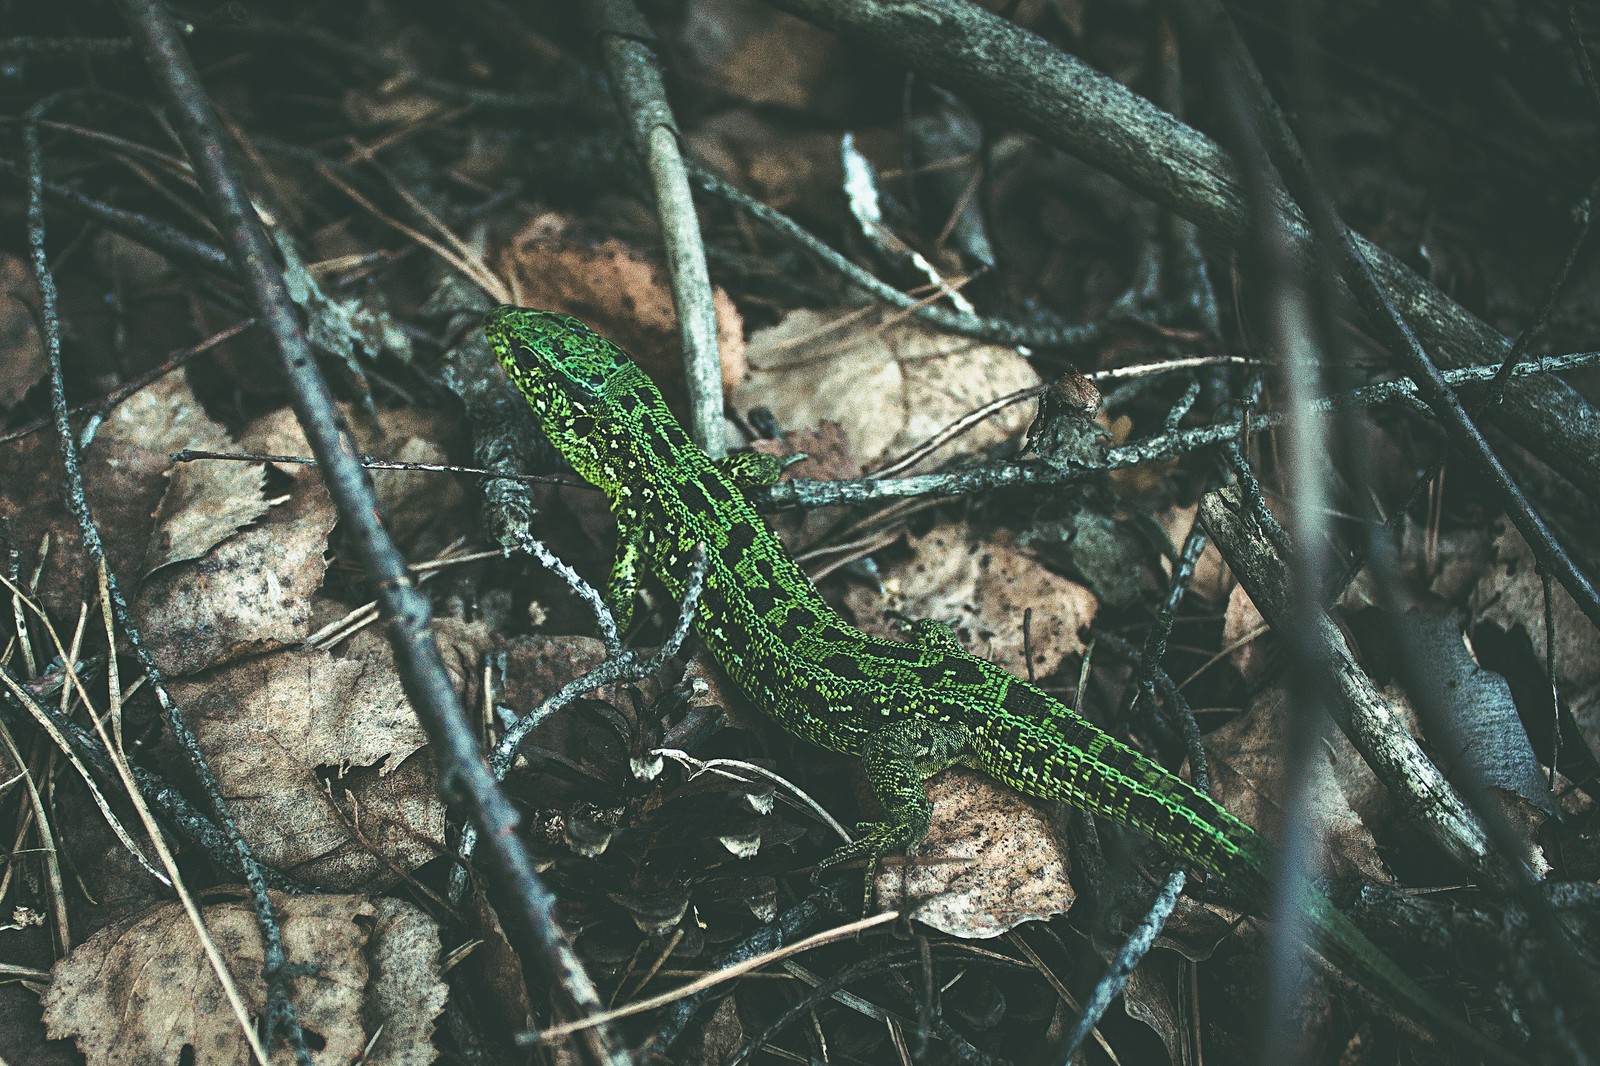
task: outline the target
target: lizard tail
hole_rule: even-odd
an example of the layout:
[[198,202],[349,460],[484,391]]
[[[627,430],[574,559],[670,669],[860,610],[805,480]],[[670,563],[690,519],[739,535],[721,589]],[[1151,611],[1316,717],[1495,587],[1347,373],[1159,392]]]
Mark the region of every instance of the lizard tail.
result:
[[[1192,867],[1218,877],[1227,888],[1253,906],[1269,906],[1274,898],[1275,852],[1265,838],[1210,797],[1040,692],[1040,705],[1026,714],[1009,714],[996,726],[977,729],[976,746],[985,771],[1026,793],[1043,798],[1060,800],[1148,834]],[[1487,1038],[1441,1005],[1388,958],[1324,895],[1307,883],[1297,904],[1308,917],[1308,932],[1316,950],[1325,960],[1387,1005],[1422,1026],[1479,1054],[1485,1061],[1511,1066],[1525,1061]],[[1022,706],[1015,690],[1007,696],[1007,708]],[[1016,752],[1033,753],[1029,759],[1017,760]]]

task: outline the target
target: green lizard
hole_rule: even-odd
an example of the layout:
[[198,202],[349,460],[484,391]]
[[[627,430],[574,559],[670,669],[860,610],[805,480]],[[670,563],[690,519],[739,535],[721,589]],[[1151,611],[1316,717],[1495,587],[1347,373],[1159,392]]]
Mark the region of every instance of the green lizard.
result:
[[[686,592],[696,546],[705,545],[708,561],[696,625],[704,644],[744,693],[788,732],[827,749],[861,757],[869,780],[888,817],[821,865],[912,849],[926,835],[932,815],[923,780],[952,764],[970,766],[1030,796],[1058,799],[1144,832],[1190,866],[1217,878],[1257,906],[1271,897],[1272,850],[1263,837],[1208,796],[1033,686],[966,652],[946,625],[925,621],[914,624],[910,644],[871,637],[852,627],[826,602],[743,495],[743,488],[776,482],[782,465],[772,457],[746,454],[714,461],[691,442],[648,377],[616,346],[568,315],[503,306],[488,314],[484,332],[510,379],[530,404],[550,441],[580,475],[606,493],[618,523],[618,545],[606,597],[620,628],[629,624],[643,570],[651,571],[674,597]],[[1420,1022],[1436,1026],[1492,1062],[1521,1061],[1457,1018],[1413,982],[1321,894],[1309,889],[1302,901],[1322,955],[1377,997]]]

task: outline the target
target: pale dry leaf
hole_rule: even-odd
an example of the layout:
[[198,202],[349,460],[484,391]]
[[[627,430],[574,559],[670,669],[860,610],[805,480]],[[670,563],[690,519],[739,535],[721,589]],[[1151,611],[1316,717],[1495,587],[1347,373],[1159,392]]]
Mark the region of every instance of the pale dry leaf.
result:
[[[1544,622],[1543,587],[1534,561],[1520,535],[1502,518],[1494,526],[1493,561],[1473,590],[1469,603],[1473,626],[1494,625],[1508,633],[1524,632],[1541,668],[1545,665],[1547,644]],[[1560,584],[1552,582],[1556,639],[1554,650],[1555,671],[1562,698],[1567,702],[1592,750],[1600,753],[1600,636]]]
[[[45,1022],[53,1039],[74,1039],[89,1065],[192,1062],[197,1066],[244,1066],[252,1061],[249,1049],[187,915],[178,903],[161,903],[112,922],[57,964],[43,1002]],[[428,916],[408,903],[387,901],[381,910],[363,896],[273,896],[288,958],[318,964],[316,976],[294,980],[292,993],[300,1022],[312,1037],[313,1061],[319,1065],[357,1062],[401,1066],[432,1062],[431,1031],[446,994],[437,972],[437,932]],[[259,1018],[264,1006],[261,942],[253,910],[242,902],[204,907],[205,924],[224,957],[252,1016]],[[292,1051],[280,1042],[271,1059],[275,1063],[293,1062]],[[372,1058],[361,1055],[380,1025],[384,1028]],[[375,952],[384,964],[373,966]]]
[[383,897],[372,900],[375,913],[369,956],[371,976],[367,991],[365,1015],[369,1028],[382,1030],[362,1066],[426,1066],[438,1057],[431,1041],[436,1019],[444,1010],[450,992],[440,973],[441,940],[438,926],[426,912],[405,900]]
[[[841,424],[862,464],[869,469],[916,446],[962,416],[992,400],[1039,383],[1038,373],[1016,350],[937,332],[913,320],[880,326],[876,319],[800,310],[753,336],[748,350],[752,370],[734,393],[733,404],[741,410],[763,405],[771,408],[785,427],[810,427],[829,419]],[[1020,437],[1033,415],[1029,405],[1013,405],[939,448],[926,462],[973,454]]]
[[887,857],[875,879],[876,898],[883,907],[908,907],[909,916],[941,931],[963,938],[993,938],[1029,920],[1042,920],[1067,912],[1075,898],[1066,853],[1040,809],[1011,789],[973,770],[951,769],[925,782],[934,809],[929,833],[911,858]]
[[[1210,763],[1213,796],[1227,809],[1274,840],[1282,833],[1282,797],[1286,794],[1284,738],[1292,733],[1286,717],[1297,712],[1285,687],[1274,687],[1257,694],[1244,714],[1206,736],[1205,747]],[[1330,728],[1310,768],[1310,803],[1319,820],[1319,868],[1336,877],[1358,874],[1367,881],[1389,883],[1371,828],[1384,811],[1388,795],[1341,731]]]
[[[361,631],[341,646],[342,655],[313,650],[280,652],[226,666],[200,680],[174,683],[174,697],[188,709],[190,720],[242,830],[262,860],[308,882],[338,889],[364,886],[393,877],[390,866],[409,870],[435,857],[444,836],[444,810],[436,794],[433,764],[426,737],[404,694],[388,644],[376,633]],[[446,658],[477,663],[490,642],[483,626],[441,620],[434,629],[442,645],[466,645],[475,649]]]
[[43,378],[48,368],[46,352],[36,326],[38,305],[37,290],[31,270],[23,260],[11,255],[0,255],[0,414],[9,411]]
[[324,552],[337,517],[330,497],[311,471],[296,478],[287,500],[268,510],[259,522],[229,537],[201,557],[161,568],[143,582],[134,606],[157,664],[172,677],[187,675],[231,661],[245,654],[297,645],[311,630],[314,595],[323,583],[328,563]]
[[199,558],[240,529],[258,519],[269,507],[262,493],[266,469],[259,464],[225,461],[197,461],[177,464],[168,474],[168,484],[155,514],[155,527],[143,568],[146,576],[168,565]]
[[1023,615],[1031,608],[1030,642],[1034,677],[1049,677],[1085,649],[1078,632],[1093,622],[1098,605],[1087,588],[1055,573],[1015,547],[1007,533],[996,533],[978,540],[963,526],[942,526],[911,542],[912,558],[884,567],[884,580],[890,594],[887,602],[867,586],[852,586],[844,600],[864,630],[886,636],[895,635],[889,614],[908,619],[932,619],[950,624],[968,650],[1021,677],[1030,674],[1024,655]]
[[190,388],[183,370],[174,370],[124,399],[107,417],[83,455],[88,496],[106,543],[108,560],[115,572],[125,575],[146,573],[143,566],[154,528],[157,506],[169,488],[167,476],[172,467],[171,454],[185,448],[231,450],[235,441],[225,427],[208,416]]
[[[674,402],[682,393],[681,344],[667,271],[660,262],[613,238],[597,244],[580,238],[563,220],[547,215],[534,219],[517,234],[495,260],[497,273],[510,283],[518,301],[525,306],[562,312],[578,317],[630,354]],[[730,296],[720,288],[713,288],[713,300],[724,389],[730,391],[746,370],[742,319]]]

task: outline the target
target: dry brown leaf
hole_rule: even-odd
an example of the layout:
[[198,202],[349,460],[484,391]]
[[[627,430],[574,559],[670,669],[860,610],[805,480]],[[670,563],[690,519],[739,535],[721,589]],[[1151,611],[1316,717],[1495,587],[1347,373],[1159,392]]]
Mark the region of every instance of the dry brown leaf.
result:
[[851,76],[859,71],[837,36],[798,19],[749,0],[693,0],[684,10],[681,40],[688,59],[702,75],[713,79],[719,91],[754,105],[773,105],[819,118],[830,115],[841,118],[849,106],[858,82]]
[[[178,903],[162,903],[111,923],[57,965],[43,1000],[44,1018],[53,1039],[74,1039],[89,1065],[192,1062],[200,1066],[244,1066],[254,1060],[188,917]],[[274,903],[290,960],[317,963],[318,973],[292,983],[298,1018],[311,1037],[317,1064],[364,1062],[370,1066],[422,1066],[437,1058],[430,1039],[448,992],[438,972],[439,937],[434,922],[415,906],[398,900],[371,901],[357,896],[275,896]],[[204,907],[204,919],[254,1018],[263,1011],[262,950],[254,913],[244,902]],[[280,1043],[271,1058],[274,1063],[293,1062],[291,1050]]]
[[172,467],[170,454],[185,448],[220,450],[231,449],[234,442],[227,429],[209,417],[192,392],[182,370],[165,375],[122,401],[110,414],[85,452],[85,474],[89,499],[106,542],[108,558],[114,570],[127,581],[146,571],[143,565],[152,536],[157,506],[169,487],[167,476]]
[[1130,974],[1123,994],[1123,1008],[1129,1017],[1143,1023],[1159,1037],[1166,1048],[1170,1064],[1188,1062],[1187,998],[1184,994],[1186,978],[1186,963],[1176,952],[1151,951]]
[[[136,606],[158,664],[172,676],[195,673],[253,652],[292,645],[308,634],[313,612],[312,599],[325,577],[327,540],[336,520],[335,510],[315,468],[290,465],[285,472],[292,484],[286,500],[269,509],[255,525],[233,534],[189,561],[167,565],[153,573],[140,590]],[[260,500],[259,466],[212,461],[195,465],[209,469],[174,482],[162,503],[168,524],[184,521],[214,535],[222,532],[228,517],[188,519],[181,508],[187,502],[203,512],[214,506],[225,515],[242,515],[247,508],[208,503],[210,496],[177,492],[177,486],[196,479],[203,490],[208,484],[218,494],[231,493]],[[262,417],[245,432],[241,445],[253,452],[305,454],[307,447],[291,412],[284,410]],[[252,490],[238,469],[243,468],[256,483]]]
[[[1508,632],[1525,632],[1541,667],[1546,661],[1547,643],[1544,624],[1543,587],[1534,561],[1520,535],[1502,518],[1495,523],[1493,560],[1472,592],[1470,606],[1474,627],[1488,623]],[[1560,584],[1553,584],[1552,608],[1555,622],[1555,670],[1562,697],[1567,701],[1593,751],[1600,748],[1600,704],[1600,636]]]
[[[168,470],[142,572],[148,575],[135,600],[135,611],[157,664],[173,677],[197,672],[250,652],[287,645],[304,636],[311,615],[310,598],[322,583],[326,568],[324,549],[334,522],[332,505],[313,468],[298,468],[290,475],[295,483],[287,501],[269,509],[262,493],[264,471],[260,465],[227,461],[196,461]],[[186,390],[170,393],[183,377],[170,374],[157,384],[174,383],[165,390],[146,389],[124,404],[130,418],[161,419],[181,411],[190,427],[182,443],[188,447],[232,450],[232,436],[201,413]],[[293,416],[278,412],[267,420]]]
[[946,933],[963,938],[993,938],[1028,920],[1041,920],[1067,912],[1075,898],[1066,853],[1038,807],[1014,791],[974,771],[953,768],[925,782],[934,811],[930,831],[911,859],[887,859],[875,878],[875,894],[882,907],[910,906],[909,916]]
[[48,367],[45,349],[36,327],[37,289],[30,269],[24,261],[12,255],[0,255],[0,414],[9,411],[46,374]]
[[155,660],[167,674],[176,677],[199,672],[253,652],[296,645],[310,630],[313,594],[321,587],[327,566],[324,550],[337,516],[322,485],[301,480],[288,501],[270,510],[263,522],[231,536],[201,558],[160,569],[141,586],[135,608]]
[[[880,326],[872,319],[802,310],[752,337],[749,352],[751,372],[734,393],[733,404],[741,410],[763,405],[772,409],[784,426],[809,427],[830,419],[842,425],[858,458],[870,469],[924,441],[961,416],[996,398],[1040,383],[1034,368],[1012,349],[939,333],[912,321]],[[1029,405],[1014,405],[938,449],[926,462],[977,453],[1020,436],[1031,420]]]
[[269,507],[262,493],[266,471],[260,464],[222,461],[202,461],[177,464],[168,474],[168,484],[155,515],[155,528],[143,568],[146,576],[172,564],[200,558],[238,530],[259,518]]
[[[444,810],[435,792],[434,769],[425,734],[404,695],[388,644],[377,634],[363,630],[343,645],[341,656],[319,651],[284,651],[224,667],[200,680],[174,683],[174,696],[188,709],[191,722],[243,832],[263,861],[310,883],[337,888],[364,886],[393,877],[387,864],[369,851],[374,848],[399,869],[412,869],[433,858],[444,838]],[[453,658],[477,662],[489,643],[483,627],[443,620],[434,629],[441,644],[471,647]]]
[[[495,261],[497,273],[509,281],[518,304],[567,313],[578,317],[622,347],[648,372],[675,405],[683,394],[681,346],[667,273],[661,263],[614,239],[595,244],[570,233],[561,219],[548,215],[534,219],[515,236]],[[713,289],[713,303],[718,324],[718,346],[725,392],[731,390],[746,370],[742,319],[730,296],[720,288]]]
[[967,649],[1018,676],[1029,676],[1023,652],[1024,612],[1032,608],[1031,639],[1034,677],[1048,677],[1085,649],[1078,631],[1093,622],[1098,605],[1089,589],[1051,571],[1015,547],[1009,536],[1001,532],[976,541],[963,526],[942,526],[912,542],[912,559],[885,567],[884,582],[890,593],[887,602],[867,586],[852,586],[844,600],[864,630],[887,636],[895,635],[889,613],[902,618],[926,618],[950,623]]
[[[1213,795],[1227,809],[1274,840],[1281,835],[1285,738],[1292,732],[1285,718],[1294,712],[1287,689],[1275,687],[1256,695],[1246,713],[1206,736],[1205,746],[1210,762]],[[1331,729],[1312,767],[1310,805],[1321,821],[1319,867],[1337,878],[1355,873],[1370,882],[1387,883],[1391,880],[1379,856],[1371,827],[1385,809],[1388,795],[1341,731]]]
[[1235,583],[1231,590],[1225,611],[1221,647],[1232,650],[1228,653],[1231,660],[1249,690],[1258,687],[1263,681],[1270,662],[1270,646],[1265,620],[1242,585]]

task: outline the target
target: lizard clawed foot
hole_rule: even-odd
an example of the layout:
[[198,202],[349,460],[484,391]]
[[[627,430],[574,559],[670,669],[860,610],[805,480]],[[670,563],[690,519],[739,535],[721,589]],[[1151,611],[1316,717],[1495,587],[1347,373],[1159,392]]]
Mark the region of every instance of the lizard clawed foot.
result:
[[875,902],[874,879],[880,860],[887,854],[906,850],[912,842],[911,827],[885,821],[867,821],[856,824],[857,839],[839,848],[816,864],[811,875],[813,882],[819,881],[828,869],[863,856],[867,857],[863,895],[862,918],[868,917],[872,913]]

